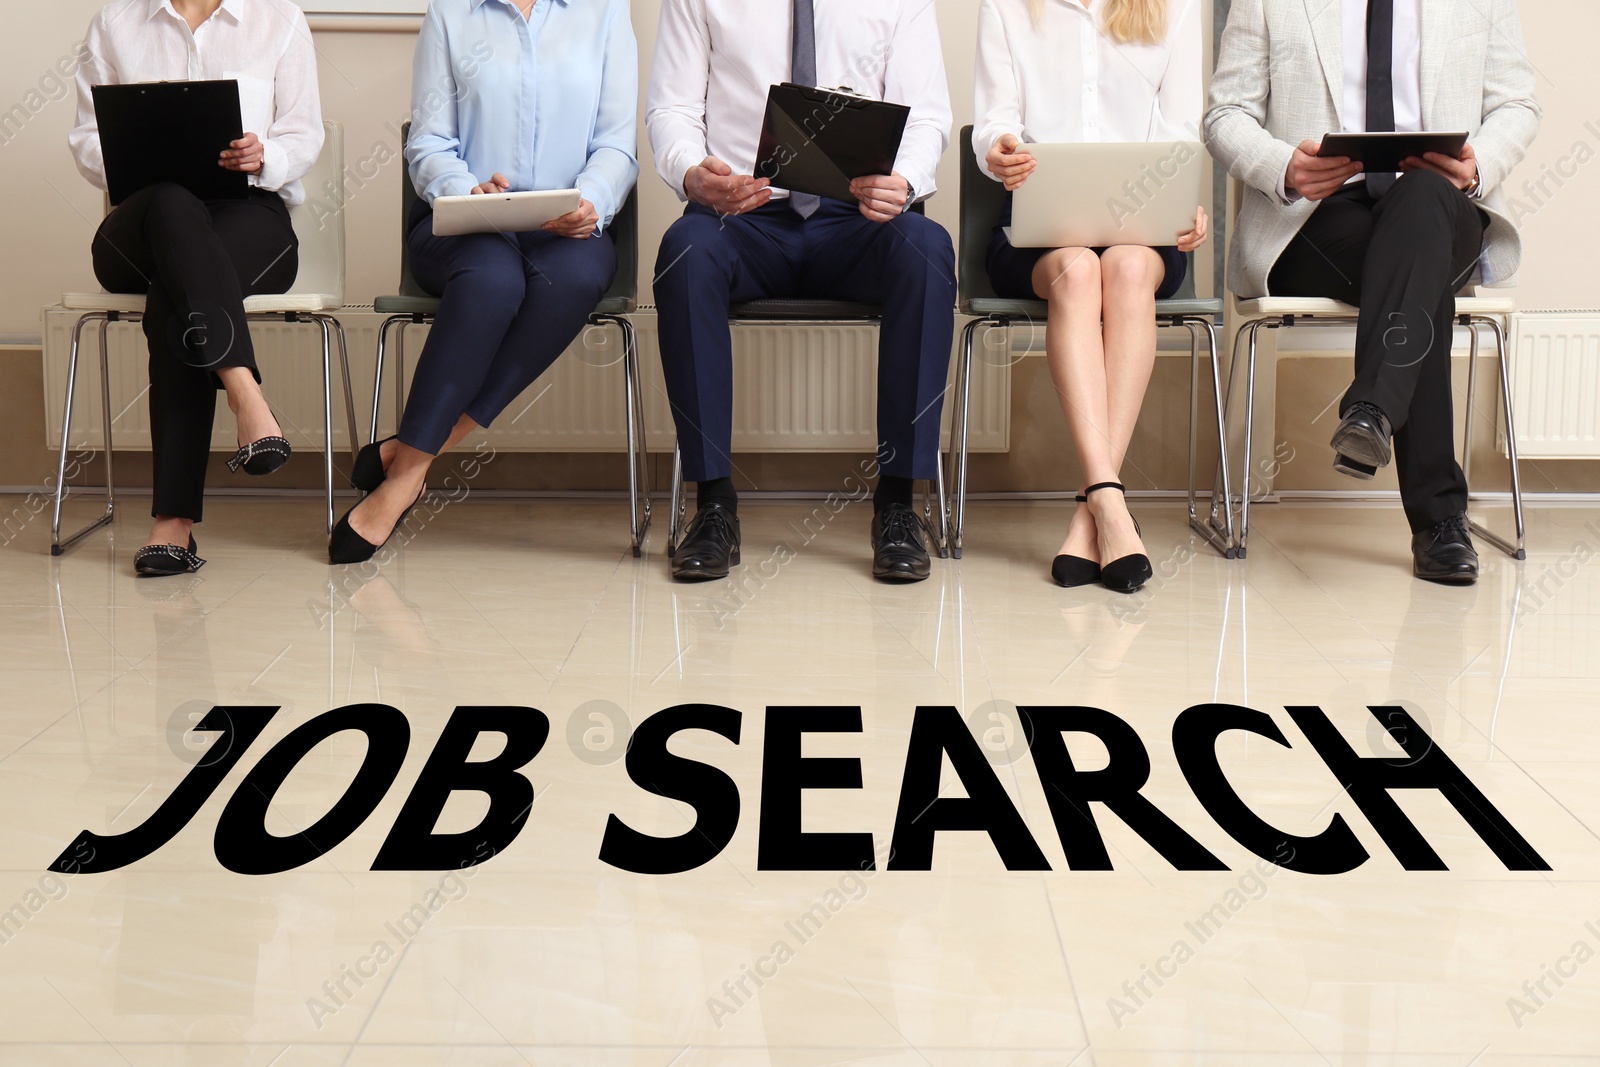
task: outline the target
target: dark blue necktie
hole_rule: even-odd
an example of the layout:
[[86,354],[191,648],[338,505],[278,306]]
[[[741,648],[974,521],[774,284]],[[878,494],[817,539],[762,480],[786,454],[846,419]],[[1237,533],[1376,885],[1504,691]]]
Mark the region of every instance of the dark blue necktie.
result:
[[[816,69],[815,24],[812,0],[793,0],[793,21],[791,82],[806,86],[815,86],[817,81]],[[820,205],[820,196],[795,192],[790,194],[789,203],[792,209],[803,218],[809,218]]]
[[[1393,79],[1394,21],[1393,0],[1368,0],[1367,29],[1367,81],[1366,132],[1391,132],[1395,130]],[[1366,174],[1366,186],[1374,198],[1382,197],[1396,182],[1393,173]]]

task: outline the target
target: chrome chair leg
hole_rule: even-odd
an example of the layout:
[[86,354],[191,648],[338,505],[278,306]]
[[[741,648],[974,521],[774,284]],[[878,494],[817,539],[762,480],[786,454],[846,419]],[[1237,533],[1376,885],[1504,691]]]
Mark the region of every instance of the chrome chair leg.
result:
[[685,508],[685,494],[682,467],[681,451],[675,444],[668,523],[669,521],[667,551],[669,558],[675,555],[679,540]]
[[[51,530],[51,556],[60,556],[71,546],[96,530],[111,523],[115,514],[111,427],[112,421],[109,374],[108,327],[114,321],[140,322],[140,316],[133,315],[123,318],[119,313],[93,312],[80,316],[73,328],[69,361],[61,439],[53,503]],[[106,496],[105,510],[100,517],[64,539],[60,536],[62,512],[68,488],[65,482],[81,344],[82,333],[89,322],[100,322],[101,385],[104,433],[103,450],[105,458]]]
[[642,557],[642,545],[650,520],[651,508],[646,481],[645,432],[643,422],[642,392],[640,388],[635,335],[631,322],[624,316],[596,315],[590,319],[595,324],[608,323],[617,326],[622,336],[630,517],[631,550],[635,558]]
[[988,326],[996,324],[987,319],[975,319],[964,326],[956,371],[955,396],[955,408],[952,421],[953,481],[953,494],[946,538],[950,554],[957,559],[962,558],[966,496],[967,490],[971,377],[972,355],[976,330],[981,325]]
[[1508,456],[1510,465],[1510,479],[1516,539],[1514,543],[1491,531],[1478,522],[1469,520],[1471,530],[1512,558],[1520,561],[1526,559],[1526,541],[1525,520],[1521,492],[1519,460],[1517,449],[1506,337],[1504,328],[1499,319],[1492,317],[1478,317],[1471,321],[1489,327],[1495,334]]
[[[1235,552],[1236,558],[1243,559],[1247,556],[1249,525],[1249,511],[1252,492],[1252,461],[1255,378],[1258,350],[1258,333],[1266,324],[1268,320],[1254,320],[1245,327],[1248,356],[1246,375],[1244,454],[1242,461],[1242,480]],[[1238,345],[1236,339],[1233,363],[1236,373],[1238,358]],[[1236,379],[1236,374],[1230,376],[1230,402],[1231,398],[1231,382]]]
[[[1199,518],[1197,504],[1200,344],[1203,328],[1210,320],[1198,318],[1174,319],[1172,325],[1184,325],[1191,335],[1190,396],[1190,412],[1187,501],[1189,526],[1225,558],[1232,558],[1234,552],[1231,528],[1225,533],[1216,529],[1214,522],[1216,511],[1214,504],[1216,492],[1215,484],[1212,493],[1213,505],[1209,521],[1203,522]],[[1217,412],[1217,426],[1219,438],[1220,466],[1224,473],[1223,491],[1226,495],[1226,441],[1219,396]],[[1212,341],[1213,368],[1215,372],[1214,334]]]
[[325,505],[327,534],[331,537],[335,523],[335,508],[333,482],[334,477],[332,427],[332,331],[326,316],[315,316],[312,320],[318,325],[322,340],[323,432],[323,460],[325,480]]
[[358,455],[361,445],[358,432],[347,338],[341,321],[336,316],[327,316],[337,337],[341,364],[351,457],[353,464]]

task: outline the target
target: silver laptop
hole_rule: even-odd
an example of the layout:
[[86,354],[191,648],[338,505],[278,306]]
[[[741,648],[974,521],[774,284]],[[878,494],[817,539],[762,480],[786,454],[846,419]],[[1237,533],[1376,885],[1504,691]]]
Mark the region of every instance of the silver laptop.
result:
[[506,233],[537,231],[546,223],[577,209],[582,197],[579,189],[494,193],[437,197],[433,204],[433,233],[437,236],[492,232]]
[[1201,204],[1202,179],[1211,162],[1200,142],[1162,142],[1154,143],[1087,143],[1027,145],[1039,163],[1026,182],[1014,195],[1012,225],[1005,231],[1014,247],[1044,247],[1133,245],[1156,246],[1176,245],[1178,235],[1193,229],[1196,210]]

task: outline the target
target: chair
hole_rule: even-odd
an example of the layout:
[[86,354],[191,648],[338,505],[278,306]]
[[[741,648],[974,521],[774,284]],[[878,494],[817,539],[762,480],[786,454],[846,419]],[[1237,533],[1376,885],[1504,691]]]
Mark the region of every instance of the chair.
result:
[[[1246,556],[1249,527],[1255,384],[1259,333],[1262,329],[1282,329],[1300,327],[1353,327],[1358,323],[1359,308],[1329,298],[1263,297],[1235,301],[1240,323],[1234,342],[1228,403],[1231,415],[1233,382],[1238,370],[1241,337],[1245,338],[1247,349],[1244,448],[1245,456],[1235,551],[1239,559]],[[1475,407],[1474,398],[1480,328],[1488,327],[1495,335],[1511,476],[1511,487],[1516,537],[1514,544],[1472,519],[1470,529],[1516,560],[1525,560],[1525,530],[1508,365],[1505,320],[1516,310],[1513,299],[1476,296],[1475,290],[1456,296],[1456,322],[1470,332],[1470,353],[1465,422],[1463,471],[1470,476]],[[1247,189],[1236,180],[1230,182],[1230,216],[1236,216]]]
[[[878,325],[881,320],[881,305],[867,303],[822,299],[794,298],[775,298],[732,304],[729,309],[729,326],[779,325],[788,326],[826,325]],[[668,556],[674,555],[684,528],[686,501],[680,451],[675,446],[669,516]],[[923,518],[940,558],[948,557],[945,518],[948,512],[942,466],[936,480],[938,520],[934,518],[933,506],[925,497]],[[910,209],[919,214],[925,213],[923,202],[918,202]]]
[[[65,293],[61,306],[83,312],[73,327],[52,520],[52,556],[58,556],[85,536],[113,521],[115,510],[108,333],[110,324],[141,322],[146,300],[142,294]],[[324,187],[342,188],[344,160],[342,125],[325,121],[325,146],[315,165],[303,180],[308,200],[290,209],[291,218],[299,243],[300,266],[294,286],[286,293],[249,296],[244,301],[247,322],[311,323],[319,327],[322,346],[324,475],[327,528],[330,534],[334,525],[331,342],[336,335],[340,356],[352,455],[359,448],[345,332],[334,313],[343,305],[345,265],[345,237],[343,209],[318,217],[315,198]],[[106,490],[104,515],[65,539],[61,537],[61,513],[67,490],[65,479],[82,333],[90,322],[99,322]]]
[[[588,319],[592,326],[615,325],[622,333],[624,381],[629,467],[630,523],[633,556],[639,557],[651,519],[651,503],[648,494],[643,396],[634,327],[626,316],[637,307],[638,239],[637,190],[632,190],[614,219],[610,230],[616,250],[617,270],[611,286]],[[376,441],[388,338],[391,327],[399,327],[396,355],[396,426],[404,414],[404,327],[432,323],[441,302],[421,288],[412,274],[405,231],[416,196],[406,165],[402,162],[401,251],[401,279],[399,295],[378,297],[373,304],[376,312],[387,315],[379,330],[371,418],[371,439]],[[402,125],[402,150],[408,138],[411,124],[409,120]]]
[[[971,125],[961,132],[960,231],[958,311],[974,318],[963,329],[956,380],[956,421],[952,429],[952,512],[948,534],[952,552],[958,559],[962,555],[967,484],[971,371],[975,332],[980,328],[1007,328],[1019,322],[1034,323],[1046,320],[1049,306],[1046,301],[997,298],[987,277],[986,254],[992,231],[1003,210],[1004,187],[984,174],[971,147]],[[1157,302],[1156,316],[1159,327],[1187,327],[1191,336],[1191,390],[1187,502],[1190,527],[1226,558],[1234,558],[1231,513],[1225,503],[1229,498],[1227,443],[1218,364],[1215,321],[1224,308],[1220,299],[1196,299],[1192,273],[1176,298]],[[1213,491],[1208,515],[1202,520],[1197,508],[1197,467],[1201,341],[1204,337],[1211,359],[1219,449],[1218,473],[1223,486],[1220,501]]]

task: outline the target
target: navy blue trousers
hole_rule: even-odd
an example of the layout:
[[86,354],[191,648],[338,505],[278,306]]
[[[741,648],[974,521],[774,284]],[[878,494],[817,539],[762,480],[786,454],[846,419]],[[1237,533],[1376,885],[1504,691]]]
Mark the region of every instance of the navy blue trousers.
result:
[[941,225],[911,212],[882,225],[862,217],[856,204],[826,199],[810,219],[801,219],[783,200],[739,216],[721,217],[705,206],[691,203],[663,238],[655,274],[661,354],[686,480],[698,482],[731,475],[732,389],[731,342],[727,317],[730,303],[773,298],[816,298],[881,303],[877,409],[880,473],[896,477],[932,479],[937,476],[941,409],[947,380],[954,324],[955,274],[952,241]]
[[553,363],[578,335],[614,278],[617,257],[609,234],[577,240],[540,231],[520,234],[478,234],[438,237],[432,234],[432,213],[425,201],[417,201],[407,242],[414,276],[422,287],[442,300],[413,378],[399,434],[401,442],[429,454],[438,454],[462,413],[485,427]]

